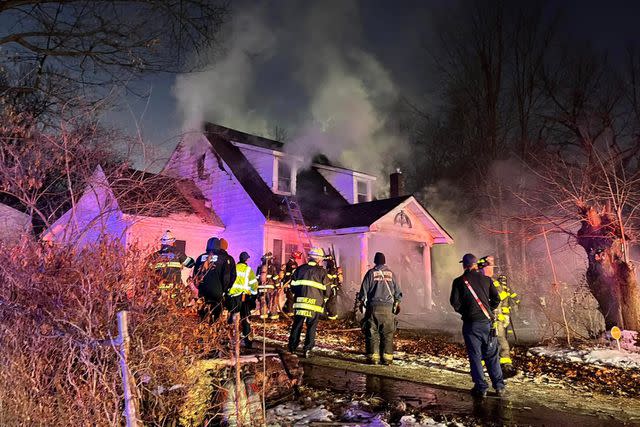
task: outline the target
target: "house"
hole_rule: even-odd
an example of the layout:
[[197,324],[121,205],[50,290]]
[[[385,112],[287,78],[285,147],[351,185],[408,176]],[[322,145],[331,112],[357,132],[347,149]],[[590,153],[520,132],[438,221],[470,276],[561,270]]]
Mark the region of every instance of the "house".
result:
[[[391,175],[391,198],[374,200],[376,177],[332,164],[320,157],[310,165],[304,164],[304,159],[287,153],[279,142],[209,123],[202,134],[183,140],[175,149],[162,173],[177,179],[193,182],[210,203],[225,227],[220,235],[230,242],[229,251],[236,259],[241,251],[248,251],[255,266],[259,263],[261,255],[270,251],[278,261],[284,262],[292,252],[305,246],[307,238],[315,245],[333,249],[345,275],[344,290],[347,296],[341,303],[344,310],[350,308],[363,275],[371,265],[374,253],[379,250],[386,254],[388,264],[397,274],[405,295],[403,310],[407,313],[419,313],[432,307],[431,273],[431,248],[437,244],[451,244],[453,239],[414,196],[402,194],[402,177],[400,173]],[[293,201],[299,206],[308,234],[295,218],[297,210],[290,211],[288,201]]]
[[159,249],[160,237],[169,228],[177,238],[176,244],[187,253],[196,256],[204,251],[208,238],[224,233],[224,225],[200,190],[192,181],[131,169],[120,170],[106,173],[99,165],[73,208],[65,212],[43,235],[43,239],[53,241],[77,244],[81,246],[87,243],[94,242],[106,234],[118,239],[125,245],[135,245],[147,253]]

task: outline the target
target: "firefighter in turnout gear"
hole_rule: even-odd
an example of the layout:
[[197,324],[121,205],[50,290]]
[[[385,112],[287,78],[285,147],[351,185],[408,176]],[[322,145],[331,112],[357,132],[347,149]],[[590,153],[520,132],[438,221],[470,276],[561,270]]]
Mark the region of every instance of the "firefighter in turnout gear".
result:
[[239,257],[239,261],[236,265],[236,277],[235,281],[228,292],[227,307],[229,311],[229,316],[228,323],[231,324],[235,315],[239,315],[242,328],[242,336],[246,347],[251,349],[252,345],[250,338],[251,328],[249,321],[250,312],[255,306],[255,301],[258,291],[257,279],[255,273],[247,263],[250,255],[246,252],[242,252]]
[[499,362],[502,368],[503,376],[505,378],[513,377],[516,373],[512,363],[508,338],[509,333],[513,334],[510,315],[511,315],[511,309],[516,306],[520,302],[517,294],[510,289],[507,284],[506,276],[500,275],[494,278],[495,262],[493,256],[486,256],[478,260],[478,266],[481,272],[486,276],[492,279],[493,284],[498,290],[500,301],[498,308],[494,311],[496,320],[495,325],[498,342],[500,347]]
[[260,318],[265,319],[270,318],[276,320],[279,318],[278,296],[279,287],[278,276],[278,272],[273,259],[273,253],[267,252],[261,259],[261,263],[257,270],[259,274],[258,279],[258,287],[260,302]]
[[161,238],[161,249],[152,255],[150,265],[160,279],[158,288],[162,294],[167,296],[172,299],[177,297],[183,284],[181,275],[183,267],[192,268],[195,264],[193,259],[189,257],[175,247],[176,239],[170,230],[167,230]]
[[372,364],[376,365],[381,362],[386,365],[391,364],[393,360],[393,335],[395,331],[395,315],[399,314],[402,295],[400,288],[395,279],[395,275],[385,264],[386,260],[383,253],[377,252],[374,258],[375,266],[366,273],[357,297],[361,312],[364,312],[363,331],[365,335],[367,359]]
[[300,264],[302,257],[302,253],[299,251],[294,251],[287,262],[284,266],[284,277],[282,282],[282,286],[285,292],[286,300],[283,310],[287,315],[293,315],[293,311],[294,297],[291,287],[291,282],[293,273]]
[[320,248],[312,248],[309,253],[309,262],[298,267],[294,272],[292,276],[291,288],[295,298],[293,306],[294,310],[294,318],[288,344],[288,351],[294,353],[298,347],[303,326],[306,322],[306,333],[303,351],[303,357],[308,358],[310,353],[314,346],[317,325],[320,317],[324,311],[324,305],[330,294],[330,281],[325,270],[321,264],[324,257],[324,251]]
[[330,290],[331,290],[329,298],[326,304],[326,312],[328,320],[336,320],[338,317],[338,293],[341,287],[343,279],[342,270],[337,264],[334,256],[332,254],[326,257],[326,265],[327,275],[330,281]]

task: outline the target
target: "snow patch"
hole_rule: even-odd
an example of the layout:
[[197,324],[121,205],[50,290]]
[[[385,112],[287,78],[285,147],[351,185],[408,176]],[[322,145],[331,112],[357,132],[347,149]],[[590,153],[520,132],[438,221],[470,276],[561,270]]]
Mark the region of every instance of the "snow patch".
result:
[[528,350],[533,355],[548,357],[571,362],[591,364],[601,366],[610,366],[614,367],[640,369],[640,354],[627,352],[628,351],[614,349],[596,348],[584,350],[575,350],[559,348],[541,347],[534,347]]
[[328,410],[322,405],[304,410],[300,404],[293,402],[288,403],[279,405],[267,411],[267,425],[272,426],[279,426],[283,424],[292,424],[295,426],[302,426],[307,425],[312,422],[329,422],[333,420],[334,414]]

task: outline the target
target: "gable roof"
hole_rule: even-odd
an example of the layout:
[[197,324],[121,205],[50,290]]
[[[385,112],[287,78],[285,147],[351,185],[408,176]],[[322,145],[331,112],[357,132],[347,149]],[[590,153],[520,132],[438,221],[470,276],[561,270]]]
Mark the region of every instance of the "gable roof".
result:
[[107,180],[120,209],[125,214],[152,217],[164,217],[178,213],[197,215],[203,222],[213,225],[224,227],[224,225],[193,181],[185,179],[178,179],[163,175],[132,169],[125,169],[108,175]]

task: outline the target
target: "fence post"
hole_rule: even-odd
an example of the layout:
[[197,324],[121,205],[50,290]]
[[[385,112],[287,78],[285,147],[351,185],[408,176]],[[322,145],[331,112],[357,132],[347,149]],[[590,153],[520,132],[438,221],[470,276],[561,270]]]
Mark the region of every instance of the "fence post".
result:
[[119,311],[117,314],[118,329],[117,346],[120,359],[120,365],[123,384],[126,425],[128,427],[135,427],[139,426],[136,408],[136,403],[132,392],[131,383],[129,377],[129,371],[127,361],[130,339],[128,331],[128,315],[127,311]]

